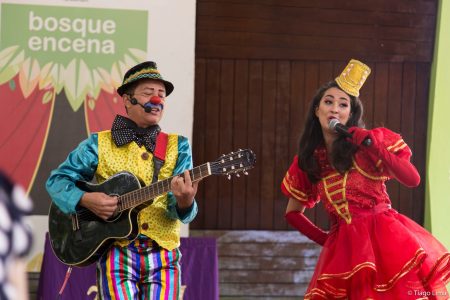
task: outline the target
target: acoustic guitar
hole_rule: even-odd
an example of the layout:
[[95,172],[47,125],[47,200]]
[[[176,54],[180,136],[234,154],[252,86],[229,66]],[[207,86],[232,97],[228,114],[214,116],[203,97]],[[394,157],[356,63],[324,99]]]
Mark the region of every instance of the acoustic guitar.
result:
[[[64,264],[74,266],[86,266],[98,260],[109,247],[118,239],[127,239],[132,240],[136,238],[138,234],[137,216],[140,210],[152,204],[154,198],[170,191],[170,183],[174,176],[154,183],[148,186],[142,187],[137,177],[128,172],[119,172],[100,184],[78,181],[76,186],[87,192],[102,192],[109,195],[118,196],[118,207],[116,212],[109,220],[103,220],[84,207],[78,207],[74,213],[68,214],[63,213],[54,203],[51,204],[49,214],[49,235],[52,249],[58,259]],[[243,173],[247,176],[247,170],[254,166],[256,159],[254,154],[250,149],[245,149],[222,156],[215,161],[206,163],[189,171],[193,183],[211,175],[227,175],[229,179],[235,174]]]

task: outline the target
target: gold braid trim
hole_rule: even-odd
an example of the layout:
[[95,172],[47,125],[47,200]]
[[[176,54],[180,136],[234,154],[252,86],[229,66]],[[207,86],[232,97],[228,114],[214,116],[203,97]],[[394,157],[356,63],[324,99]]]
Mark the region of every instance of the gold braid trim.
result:
[[323,274],[317,279],[320,280],[324,280],[337,278],[340,279],[344,279],[346,280],[352,276],[357,272],[364,268],[370,268],[376,271],[376,267],[374,263],[370,262],[364,262],[354,267],[353,270],[347,272],[335,274]]
[[[321,282],[324,286],[324,290],[319,288],[313,288],[309,293],[305,295],[305,299],[311,299],[312,296],[320,296],[326,299],[327,294],[331,294],[338,299],[347,297],[347,293],[345,289],[341,288],[336,288],[329,284],[325,280],[330,279],[336,279],[347,280],[356,273],[364,268],[368,268],[372,269],[376,272],[376,267],[374,263],[366,262],[355,266],[352,271],[336,274],[323,274],[316,280],[324,280],[323,282]],[[414,268],[421,264],[425,258],[426,255],[424,249],[419,248],[412,259],[406,263],[402,270],[395,275],[385,284],[375,285],[374,290],[378,292],[383,292],[388,290],[392,288],[398,280],[408,273]],[[446,254],[439,262],[448,257]]]
[[[340,175],[339,173],[333,173],[326,177],[322,179],[326,196],[328,201],[334,208],[339,215],[345,220],[347,224],[351,224],[352,218],[349,209],[347,200],[346,199],[346,186],[348,171],[345,174],[343,179],[328,185],[327,180]],[[333,192],[329,193],[328,189],[335,186],[341,184],[342,184],[342,187]],[[338,199],[333,201],[332,196],[339,194],[340,192],[342,195],[342,197]]]
[[307,195],[301,191],[294,188],[290,185],[290,176],[288,172],[283,180],[283,184],[287,191],[291,193],[294,198],[300,201],[305,202],[307,201]]
[[385,176],[373,176],[364,171],[356,162],[353,158],[353,165],[359,173],[360,173],[364,176],[370,179],[375,180],[388,180],[389,178]]
[[[429,274],[427,275],[423,281],[423,285],[428,285],[430,281],[438,272],[442,272],[443,268],[439,269],[438,269],[442,264],[445,268],[445,266],[450,265],[450,253],[446,253],[441,257],[440,257],[434,265]],[[448,271],[443,274],[442,275],[442,279],[445,285],[446,284],[450,281],[450,270],[446,270]],[[443,261],[447,260],[447,262],[446,263]]]
[[416,252],[415,256],[408,262],[407,262],[403,268],[403,270],[398,273],[385,284],[376,285],[374,289],[381,292],[386,291],[392,288],[395,283],[406,274],[408,273],[414,268],[421,264],[426,257],[426,254],[424,249],[423,248],[419,248]]
[[402,149],[406,147],[408,145],[403,141],[405,140],[401,139],[394,144],[388,147],[387,146],[387,150],[393,153],[395,153]]
[[309,293],[305,295],[304,300],[311,300],[313,296],[318,297],[320,297],[324,299],[328,299],[328,298],[325,292],[322,290],[318,288],[313,288]]

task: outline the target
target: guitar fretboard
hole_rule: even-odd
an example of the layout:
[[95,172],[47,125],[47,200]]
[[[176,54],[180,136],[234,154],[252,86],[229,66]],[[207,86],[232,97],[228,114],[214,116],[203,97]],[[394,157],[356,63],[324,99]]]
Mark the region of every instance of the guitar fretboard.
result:
[[[150,200],[171,190],[170,184],[173,178],[177,176],[183,176],[183,174],[179,174],[163,180],[154,183],[150,185],[134,191],[127,193],[123,195],[119,196],[118,212],[121,212],[131,208],[133,208]],[[210,165],[211,164],[207,163],[196,167],[189,171],[192,182],[198,181],[212,174],[211,173]]]

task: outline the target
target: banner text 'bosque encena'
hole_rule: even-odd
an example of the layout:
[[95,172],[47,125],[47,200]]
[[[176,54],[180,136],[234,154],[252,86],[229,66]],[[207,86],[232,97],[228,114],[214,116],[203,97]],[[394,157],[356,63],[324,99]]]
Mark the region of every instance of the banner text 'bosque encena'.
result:
[[[112,20],[89,19],[77,18],[72,19],[67,17],[58,18],[52,17],[48,17],[44,18],[31,11],[29,13],[29,28],[30,32],[36,32],[43,31],[48,32],[49,36],[43,36],[31,35],[28,41],[28,46],[31,51],[35,51],[68,52],[73,51],[77,53],[115,54],[115,44],[112,39],[87,38],[88,36],[113,35],[116,30],[116,23]],[[50,34],[55,32],[66,33],[74,33],[80,36],[75,38],[50,36]]]

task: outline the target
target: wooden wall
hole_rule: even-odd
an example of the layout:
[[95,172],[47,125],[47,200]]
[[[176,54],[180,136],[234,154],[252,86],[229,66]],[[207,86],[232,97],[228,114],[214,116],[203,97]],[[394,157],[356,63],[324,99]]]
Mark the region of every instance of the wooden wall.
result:
[[[423,223],[428,94],[437,8],[437,1],[398,1],[382,0],[366,2],[353,0],[340,1],[268,0],[197,0],[197,25],[194,128],[193,147],[195,165],[213,160],[221,154],[240,148],[250,148],[257,154],[257,164],[248,177],[235,178],[229,181],[224,178],[210,177],[201,183],[197,196],[200,211],[191,228],[198,229],[254,229],[279,230],[288,228],[283,217],[287,199],[280,193],[280,183],[295,153],[307,106],[317,88],[340,73],[350,58],[362,60],[372,68],[372,73],[361,91],[361,98],[365,106],[366,127],[385,126],[402,134],[414,153],[413,160],[422,177],[422,184],[416,189],[407,189],[392,181],[388,187],[394,207],[418,222]],[[323,228],[328,226],[324,210],[320,206],[306,214]]]

